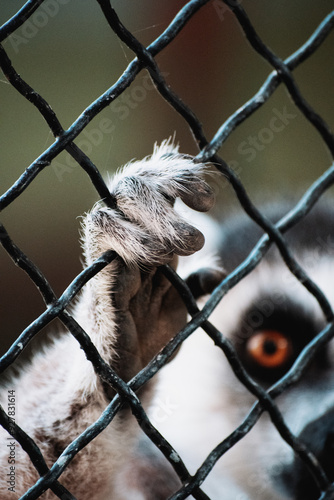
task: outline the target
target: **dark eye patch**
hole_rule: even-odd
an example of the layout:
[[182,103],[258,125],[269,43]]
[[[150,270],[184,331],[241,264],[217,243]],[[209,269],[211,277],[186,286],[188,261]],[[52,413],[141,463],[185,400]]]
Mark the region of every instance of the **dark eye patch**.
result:
[[[233,335],[233,341],[240,358],[250,375],[264,383],[270,383],[281,377],[290,367],[303,349],[324,326],[319,319],[306,308],[287,299],[281,299],[279,305],[270,295],[262,297],[249,307],[240,319]],[[282,357],[282,363],[269,362],[271,356],[277,355],[276,348],[272,343],[270,350],[268,340],[254,350],[255,341],[273,335],[273,331],[280,335],[289,345],[289,356]],[[322,350],[317,356],[315,361],[321,366],[326,366],[328,362],[326,350]],[[263,356],[259,350],[263,348]]]

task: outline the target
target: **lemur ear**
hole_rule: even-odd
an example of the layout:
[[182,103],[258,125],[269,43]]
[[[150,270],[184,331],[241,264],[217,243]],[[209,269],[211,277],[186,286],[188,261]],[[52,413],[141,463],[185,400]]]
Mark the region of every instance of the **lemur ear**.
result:
[[204,295],[210,294],[219,283],[226,277],[227,273],[223,269],[219,268],[207,267],[203,267],[190,274],[185,280],[195,298],[196,299]]

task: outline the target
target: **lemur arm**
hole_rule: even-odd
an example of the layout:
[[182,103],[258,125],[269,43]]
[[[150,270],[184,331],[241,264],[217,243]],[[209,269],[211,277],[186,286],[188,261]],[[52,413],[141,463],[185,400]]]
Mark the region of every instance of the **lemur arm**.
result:
[[[156,147],[152,156],[138,162],[130,163],[110,181],[109,188],[117,203],[116,209],[106,208],[100,201],[85,217],[83,227],[83,244],[86,266],[90,264],[107,249],[114,249],[119,256],[87,284],[74,311],[76,319],[89,335],[103,358],[127,381],[149,362],[159,351],[186,323],[186,310],[176,291],[158,267],[167,262],[176,268],[178,255],[190,255],[202,247],[204,239],[201,233],[182,219],[174,209],[174,201],[178,196],[193,210],[206,211],[213,205],[213,193],[203,179],[204,165],[194,162],[192,158],[179,154],[176,148],[165,142],[160,148]],[[17,422],[38,444],[50,467],[68,444],[98,418],[108,403],[108,396],[90,364],[71,335],[65,334],[47,353],[40,355],[21,378],[12,382],[16,389],[19,408]],[[125,409],[104,432],[79,453],[59,479],[78,499],[122,499],[122,494],[114,489],[115,477],[129,458],[137,438],[138,425]],[[17,445],[17,476],[14,492],[8,490],[5,479],[0,479],[3,500],[18,498],[37,480],[38,476],[28,457]],[[41,497],[47,499],[56,498],[50,490]],[[150,399],[149,390],[143,398]],[[1,431],[1,437],[6,440],[5,433]],[[6,451],[4,443],[0,452]],[[1,460],[6,462],[6,452]]]

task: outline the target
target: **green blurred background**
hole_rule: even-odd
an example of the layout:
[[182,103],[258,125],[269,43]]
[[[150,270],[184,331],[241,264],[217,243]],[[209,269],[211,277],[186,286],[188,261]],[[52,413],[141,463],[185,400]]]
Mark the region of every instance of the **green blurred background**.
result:
[[[68,127],[86,107],[117,80],[134,56],[110,30],[95,0],[46,0],[25,25],[3,43],[16,71],[50,103],[64,128]],[[193,110],[202,122],[206,136],[210,139],[222,123],[257,91],[272,69],[249,46],[233,16],[220,1],[214,0],[200,10],[181,33],[156,59],[168,83]],[[319,136],[294,106],[282,86],[260,110],[237,129],[222,147],[220,155],[236,169],[249,192],[258,203],[283,196],[287,188],[296,197],[331,164],[330,156]],[[1,214],[1,220],[14,241],[43,271],[59,295],[81,269],[79,235],[80,217],[98,197],[87,176],[66,154],[62,154],[40,174],[24,193]],[[95,118],[75,142],[88,154],[104,175],[133,158],[140,158],[150,153],[155,142],[174,135],[183,152],[197,154],[196,145],[186,124],[153,88],[144,70],[122,97]],[[52,135],[37,110],[0,76],[0,194],[6,191],[24,171],[53,141]],[[281,57],[285,58],[299,47],[333,8],[333,0],[274,0],[242,0],[242,4],[262,39]],[[0,249],[0,287],[1,353],[44,308],[41,297],[24,273],[15,267],[4,251]],[[334,44],[333,32],[318,51],[295,71],[296,82],[310,103],[332,126],[334,121]],[[148,45],[164,30],[185,2],[174,0],[114,0],[112,4],[124,24],[143,44]],[[217,179],[214,186],[218,199],[217,212],[235,203],[232,191]],[[0,0],[0,23],[7,21],[25,2],[16,0]],[[272,119],[283,114],[285,118],[279,122]]]

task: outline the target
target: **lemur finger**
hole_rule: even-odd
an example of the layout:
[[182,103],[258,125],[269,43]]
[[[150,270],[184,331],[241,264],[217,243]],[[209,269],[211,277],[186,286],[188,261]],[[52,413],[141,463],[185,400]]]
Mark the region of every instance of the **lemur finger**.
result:
[[175,198],[179,197],[190,207],[200,211],[206,211],[212,206],[214,199],[213,193],[202,177],[205,165],[194,162],[192,158],[180,155],[175,147],[164,142],[160,148],[156,147],[151,157],[129,164],[116,174],[109,184],[109,188],[116,201],[117,209],[103,208],[98,204],[90,215],[92,223],[86,222],[90,236],[86,234],[86,239],[91,240],[91,247],[95,255],[98,248],[102,251],[112,248],[129,264],[159,265],[169,261],[173,254],[182,255],[189,255],[202,248],[204,241],[202,233],[184,221],[174,209]]
[[198,230],[185,222],[169,218],[159,227],[160,234],[144,229],[130,221],[126,220],[116,211],[108,209],[101,209],[90,214],[85,221],[85,239],[88,250],[86,260],[90,254],[92,262],[101,253],[109,249],[114,249],[117,254],[129,265],[134,262],[150,265],[160,265],[170,262],[174,253],[181,256],[188,256],[201,249],[204,244],[204,235]]
[[166,250],[174,252],[178,255],[190,255],[202,248],[204,241],[204,237],[201,232],[189,224],[182,220],[180,216],[175,212],[169,200],[162,194],[155,190],[151,190],[147,184],[143,180],[133,177],[126,177],[120,180],[115,191],[117,200],[117,204],[122,213],[130,220],[147,231],[151,236],[152,241],[156,239],[164,246]]
[[165,141],[160,147],[156,146],[152,155],[141,161],[133,162],[125,166],[114,178],[110,184],[110,190],[115,196],[126,195],[124,188],[127,182],[130,188],[132,183],[132,192],[137,187],[136,196],[141,196],[140,184],[144,185],[153,192],[163,194],[172,204],[178,196],[189,206],[194,209],[200,211],[206,211],[210,209],[214,202],[214,193],[208,184],[204,181],[203,175],[207,165],[195,162],[193,157],[180,154],[177,148]]
[[135,263],[144,263],[148,265],[159,265],[171,262],[173,250],[171,246],[167,247],[158,239],[153,237],[147,232],[135,224],[125,219],[115,210],[106,208],[95,210],[86,216],[83,227],[84,234],[83,235],[85,258],[88,265],[90,264],[105,251],[112,249],[130,266]]
[[191,183],[186,192],[180,193],[180,197],[185,204],[191,208],[200,212],[207,212],[213,207],[215,200],[214,192],[211,188],[206,182],[201,180],[196,181]]
[[156,176],[150,175],[144,176],[127,175],[119,179],[111,188],[111,192],[116,198],[118,207],[126,213],[130,212],[134,204],[140,204],[147,207],[154,214],[157,208],[157,202],[164,204],[164,199],[172,205],[177,197],[180,197],[185,204],[194,209],[201,212],[205,212],[212,208],[215,200],[214,194],[210,186],[202,179],[188,171],[172,179],[166,180],[164,184],[157,171]]
[[226,273],[223,269],[219,268],[213,268],[207,267],[205,268],[201,268],[189,275],[186,281],[189,287],[193,294],[196,299],[203,295],[210,294],[219,283],[226,277]]
[[176,231],[179,236],[174,242],[173,251],[178,255],[183,256],[187,256],[192,254],[200,250],[203,246],[205,241],[204,236],[198,229],[184,222],[179,222],[174,225]]

